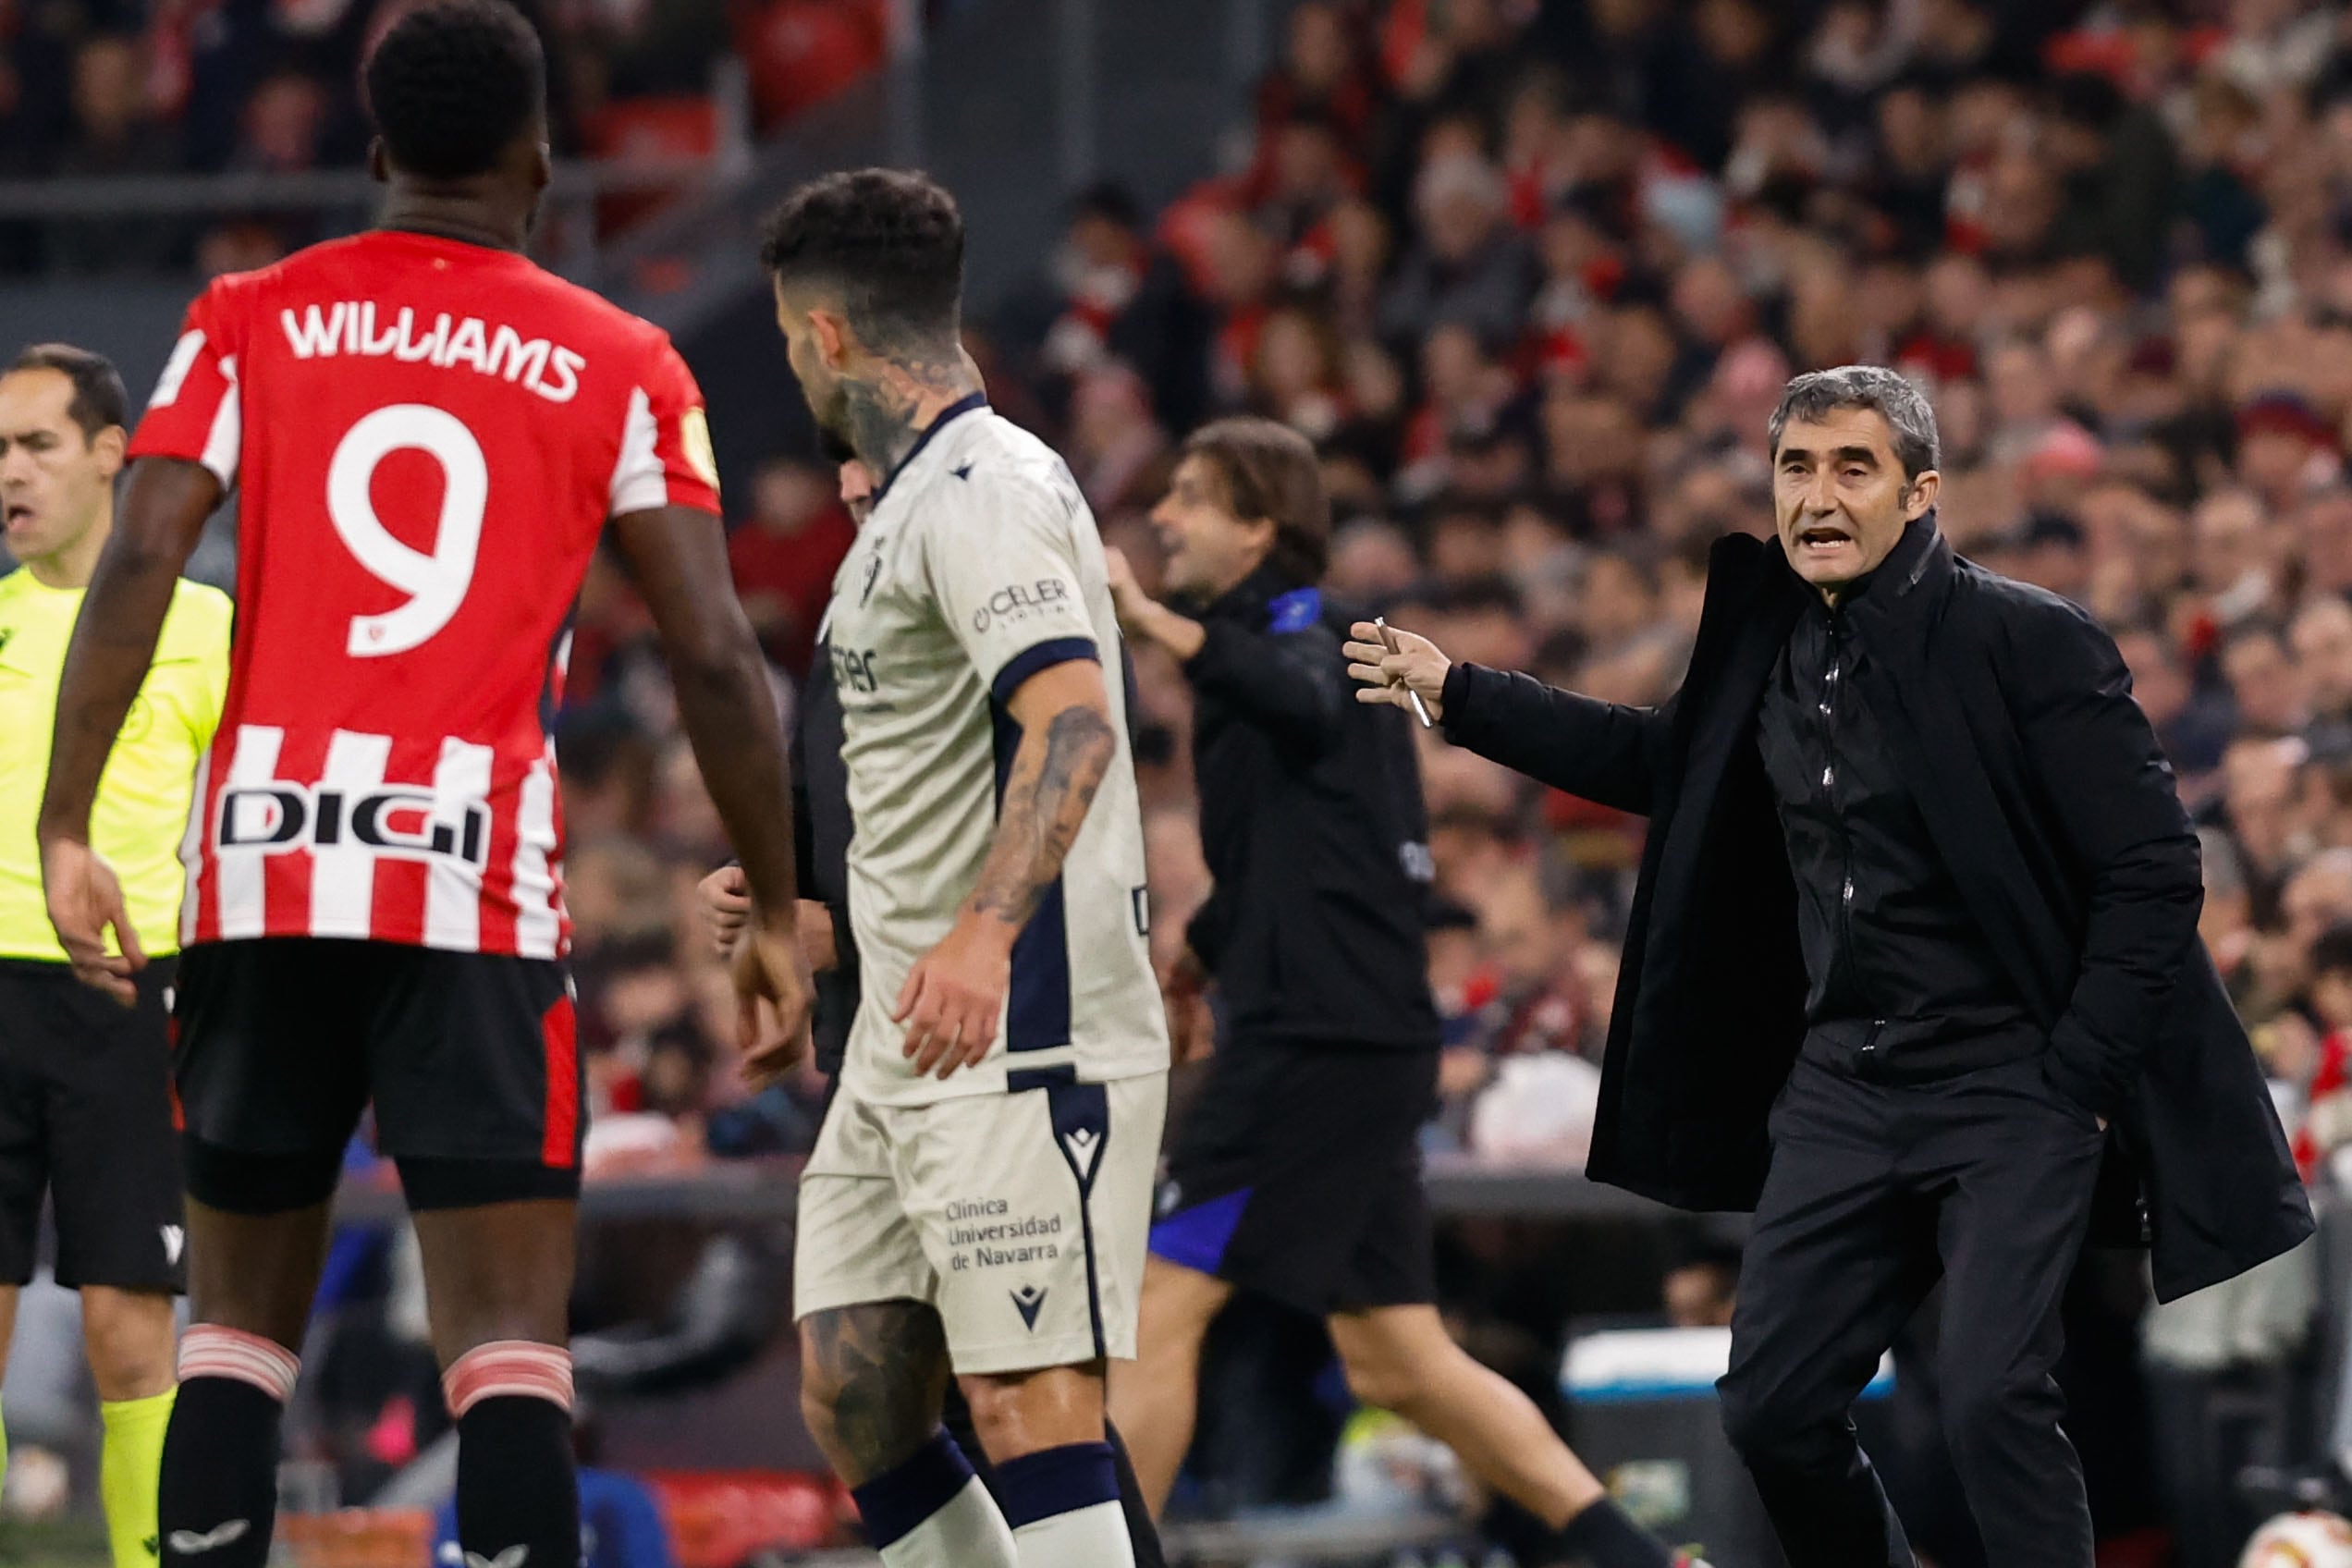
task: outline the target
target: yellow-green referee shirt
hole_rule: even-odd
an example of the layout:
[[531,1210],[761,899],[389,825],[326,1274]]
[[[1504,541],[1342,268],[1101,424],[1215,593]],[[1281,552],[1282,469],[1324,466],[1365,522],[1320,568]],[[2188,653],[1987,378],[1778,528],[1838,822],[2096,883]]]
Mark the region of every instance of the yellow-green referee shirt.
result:
[[[112,865],[122,885],[133,929],[150,956],[177,951],[184,874],[178,853],[190,810],[196,767],[219,722],[228,673],[232,604],[221,591],[182,580],[177,586],[153,659],[102,777],[92,823],[92,846]],[[60,676],[84,591],[51,589],[22,569],[0,579],[0,958],[66,961],[47,916],[36,839],[36,822],[46,782]]]

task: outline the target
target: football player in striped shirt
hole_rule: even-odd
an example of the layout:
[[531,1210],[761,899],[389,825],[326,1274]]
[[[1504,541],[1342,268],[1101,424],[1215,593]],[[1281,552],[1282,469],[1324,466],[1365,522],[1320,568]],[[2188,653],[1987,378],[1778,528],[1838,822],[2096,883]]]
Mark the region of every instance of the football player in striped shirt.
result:
[[593,550],[609,533],[660,629],[685,728],[761,909],[733,969],[754,1071],[778,1071],[802,1048],[807,990],[796,938],[788,770],[766,669],[729,575],[708,431],[693,378],[660,331],[540,269],[522,251],[548,174],[543,51],[528,22],[504,0],[431,0],[393,24],[364,66],[377,171],[390,186],[378,227],[214,283],[196,300],[136,435],[121,521],[99,565],[67,660],[40,839],[51,919],[79,969],[123,995],[141,962],[115,874],[90,846],[96,778],[146,665],[181,562],[223,495],[239,487],[238,611],[224,710],[188,823],[176,1067],[185,1113],[191,1316],[161,1478],[162,1562],[260,1568],[271,1537],[280,1425],[322,1262],[342,1147],[372,1101],[379,1146],[397,1162],[422,1246],[435,1346],[459,1434],[458,1536],[470,1556],[560,1568],[578,1558],[567,1323],[582,1124],[562,888],[560,799],[548,729],[563,689],[570,615]]

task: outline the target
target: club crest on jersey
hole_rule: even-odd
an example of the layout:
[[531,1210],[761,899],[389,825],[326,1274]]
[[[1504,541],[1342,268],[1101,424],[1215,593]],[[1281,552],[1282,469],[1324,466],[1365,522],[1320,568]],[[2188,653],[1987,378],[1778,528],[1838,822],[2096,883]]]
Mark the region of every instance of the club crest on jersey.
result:
[[866,565],[859,600],[861,608],[866,604],[876,585],[882,564],[880,549],[877,545],[869,555]]
[[435,798],[431,790],[394,785],[350,790],[284,782],[225,789],[219,800],[216,842],[222,850],[247,848],[269,852],[284,849],[331,847],[349,841],[384,853],[412,858],[455,858],[478,868],[486,864],[491,821],[488,808],[479,802],[463,802],[455,820],[435,816]]

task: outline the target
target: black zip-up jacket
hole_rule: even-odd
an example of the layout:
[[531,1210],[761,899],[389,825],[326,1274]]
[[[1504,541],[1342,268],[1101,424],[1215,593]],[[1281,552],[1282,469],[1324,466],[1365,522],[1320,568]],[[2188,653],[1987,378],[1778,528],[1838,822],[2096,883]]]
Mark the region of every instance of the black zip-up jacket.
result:
[[1187,929],[1189,946],[1219,984],[1229,1040],[1245,1045],[1291,1042],[1434,1050],[1439,1031],[1427,984],[1425,925],[1429,870],[1426,811],[1409,717],[1398,709],[1355,703],[1341,650],[1352,617],[1266,566],[1200,614],[1207,640],[1183,668],[1196,694],[1193,741],[1204,851],[1216,890]]

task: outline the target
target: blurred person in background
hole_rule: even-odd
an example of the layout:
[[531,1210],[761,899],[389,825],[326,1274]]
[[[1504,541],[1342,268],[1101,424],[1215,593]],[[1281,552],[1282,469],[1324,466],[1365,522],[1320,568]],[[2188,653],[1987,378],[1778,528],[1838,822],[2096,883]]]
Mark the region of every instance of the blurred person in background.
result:
[[0,498],[7,553],[20,563],[0,584],[0,1366],[39,1254],[44,1194],[55,1202],[56,1283],[80,1292],[84,1341],[104,1423],[100,1485],[116,1568],[141,1568],[155,1556],[157,1479],[175,1390],[175,1294],[184,1286],[184,1213],[167,1030],[185,876],[179,856],[200,759],[214,739],[228,675],[231,604],[217,589],[178,581],[154,655],[102,781],[92,827],[94,847],[118,869],[131,920],[121,942],[149,957],[127,1008],[79,983],[47,918],[31,827],[46,777],[59,682],[85,591],[115,526],[115,484],[128,446],[126,390],[110,362],[80,348],[51,343],[25,349],[0,375]]
[[[1588,1173],[1697,1209],[1754,1206],[1721,1411],[1791,1560],[1815,1568],[1886,1568],[1917,1561],[1846,1414],[1895,1335],[1940,1278],[1945,1296],[1937,1364],[1952,1453],[1991,1562],[2089,1568],[2094,1542],[2081,1465],[2061,1426],[2059,1304],[2086,1236],[2152,1233],[2154,1285],[2166,1301],[2243,1273],[2306,1239],[2314,1225],[2247,1036],[2197,939],[2198,843],[2113,642],[2074,606],[1955,560],[1936,525],[1938,433],[1926,398],[1892,371],[1853,365],[1795,378],[1771,421],[1778,541],[1719,545],[1708,586],[1721,632],[1669,704],[1618,706],[1448,659],[1430,641],[1401,631],[1391,655],[1360,624],[1347,648],[1361,701],[1402,705],[1413,692],[1442,717],[1449,738],[1562,789],[1651,817]],[[2102,1199],[2098,1172],[2111,1152],[2149,1174],[2145,1200]],[[2029,864],[2020,831],[2067,875]],[[1768,932],[1754,925],[1758,906],[1783,912]]]
[[1349,703],[1341,645],[1351,614],[1321,596],[1330,520],[1313,447],[1295,431],[1259,417],[1213,422],[1190,436],[1153,521],[1167,557],[1163,584],[1182,608],[1149,598],[1122,556],[1110,557],[1111,585],[1123,629],[1180,659],[1195,696],[1194,747],[1205,851],[1215,890],[1189,925],[1174,989],[1217,985],[1223,1024],[1208,1076],[1170,1151],[1145,1280],[1138,1359],[1113,1379],[1113,1409],[1130,1436],[1147,1499],[1164,1504],[1193,1436],[1202,1341],[1236,1290],[1259,1292],[1325,1320],[1353,1395],[1447,1443],[1478,1479],[1522,1505],[1550,1531],[1545,1560],[1583,1559],[1600,1568],[1664,1567],[1668,1553],[1625,1517],[1522,1392],[1458,1347],[1436,1312],[1431,1230],[1417,1138],[1436,1107],[1439,1030],[1429,990],[1425,908],[1432,867],[1408,721]]

